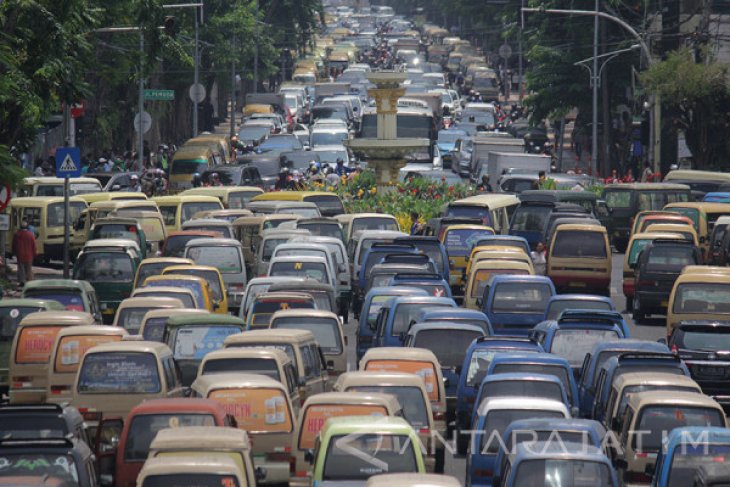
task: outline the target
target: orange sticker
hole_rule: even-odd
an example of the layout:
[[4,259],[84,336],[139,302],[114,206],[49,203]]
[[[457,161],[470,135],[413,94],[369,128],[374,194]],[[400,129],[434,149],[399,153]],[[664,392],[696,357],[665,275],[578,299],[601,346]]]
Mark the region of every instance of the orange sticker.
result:
[[56,354],[54,367],[56,372],[63,373],[76,373],[81,359],[88,350],[93,347],[103,343],[121,341],[122,337],[119,335],[77,335],[75,336],[68,336],[64,337],[60,340]]
[[315,440],[327,419],[334,417],[351,416],[387,416],[387,411],[383,406],[373,405],[356,405],[345,404],[341,405],[318,405],[307,408],[302,421],[298,448],[301,450],[314,449]]
[[437,402],[439,399],[439,390],[437,382],[437,375],[432,363],[424,361],[392,360],[371,360],[365,365],[365,370],[389,372],[402,372],[415,374],[423,378],[430,402]]
[[292,428],[291,417],[287,400],[282,391],[276,389],[258,388],[241,388],[239,389],[220,389],[212,391],[208,397],[221,403],[225,411],[235,417],[239,428],[251,433],[260,432],[290,432]]
[[50,358],[51,350],[57,335],[63,328],[59,326],[24,327],[18,339],[16,353],[16,363],[20,364],[47,363]]

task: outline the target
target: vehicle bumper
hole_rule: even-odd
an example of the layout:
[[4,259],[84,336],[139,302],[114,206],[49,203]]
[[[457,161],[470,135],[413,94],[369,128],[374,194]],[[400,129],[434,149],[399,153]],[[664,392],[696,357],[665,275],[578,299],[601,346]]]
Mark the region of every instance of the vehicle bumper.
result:
[[278,462],[268,461],[265,457],[253,456],[254,468],[262,467],[266,472],[266,476],[264,479],[257,482],[258,485],[279,484],[286,484],[290,479],[290,470],[288,462]]
[[625,278],[622,283],[623,293],[625,297],[634,297],[635,293],[635,282],[633,278],[629,279]]
[[657,291],[659,292],[652,291],[650,292],[642,291],[635,292],[635,297],[639,300],[642,310],[651,310],[660,311],[663,313],[667,311],[668,301],[670,291]]
[[604,277],[592,277],[583,275],[567,276],[556,276],[549,272],[547,272],[558,292],[563,292],[566,290],[579,290],[583,291],[590,290],[596,290],[605,291],[610,288],[610,276]]

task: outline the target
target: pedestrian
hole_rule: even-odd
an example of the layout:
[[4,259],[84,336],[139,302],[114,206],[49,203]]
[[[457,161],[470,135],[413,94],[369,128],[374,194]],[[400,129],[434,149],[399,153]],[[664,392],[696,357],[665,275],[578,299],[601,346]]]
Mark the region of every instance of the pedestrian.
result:
[[412,222],[410,233],[412,235],[420,235],[423,229],[423,227],[419,220],[419,216],[417,212],[413,211],[410,215]]
[[20,229],[14,234],[12,245],[12,252],[15,256],[17,261],[17,273],[19,286],[24,286],[26,282],[33,280],[33,273],[32,268],[33,262],[36,256],[36,242],[34,233],[29,230],[29,224],[27,220],[22,220]]
[[535,272],[536,275],[544,275],[546,271],[546,248],[543,242],[538,242],[534,250],[530,254]]
[[556,185],[555,181],[551,178],[547,178],[545,170],[541,170],[538,174],[538,180],[533,183],[533,188],[541,190],[556,190]]
[[137,174],[132,174],[130,177],[130,186],[129,191],[134,192],[140,192],[142,191],[142,187],[139,178]]
[[486,174],[482,176],[480,184],[477,187],[477,191],[482,192],[493,192],[490,182],[490,180],[489,175]]
[[651,179],[653,175],[651,169],[649,161],[645,161],[645,167],[642,173],[641,178],[641,182],[647,182]]

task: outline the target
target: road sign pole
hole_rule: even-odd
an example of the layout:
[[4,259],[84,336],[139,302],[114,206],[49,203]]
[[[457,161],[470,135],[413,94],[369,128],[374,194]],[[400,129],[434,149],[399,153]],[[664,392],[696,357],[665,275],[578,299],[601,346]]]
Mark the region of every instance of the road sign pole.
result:
[[144,78],[143,74],[144,66],[144,34],[140,29],[140,55],[138,97],[138,110],[139,120],[138,135],[139,139],[138,146],[138,159],[139,171],[145,171],[144,158],[144,132],[142,128],[143,125],[142,120],[142,115],[144,111]]
[[70,244],[69,201],[69,178],[67,175],[64,179],[64,236],[63,259],[63,271],[64,279],[69,279],[69,271],[70,257],[69,248]]

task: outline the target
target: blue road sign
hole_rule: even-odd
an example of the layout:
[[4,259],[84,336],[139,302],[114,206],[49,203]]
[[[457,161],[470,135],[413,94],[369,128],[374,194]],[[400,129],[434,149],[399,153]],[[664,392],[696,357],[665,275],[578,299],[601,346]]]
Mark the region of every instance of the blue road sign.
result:
[[55,157],[56,165],[56,176],[60,178],[70,177],[71,178],[81,176],[81,158],[80,149],[76,147],[71,147],[67,148],[57,148]]

